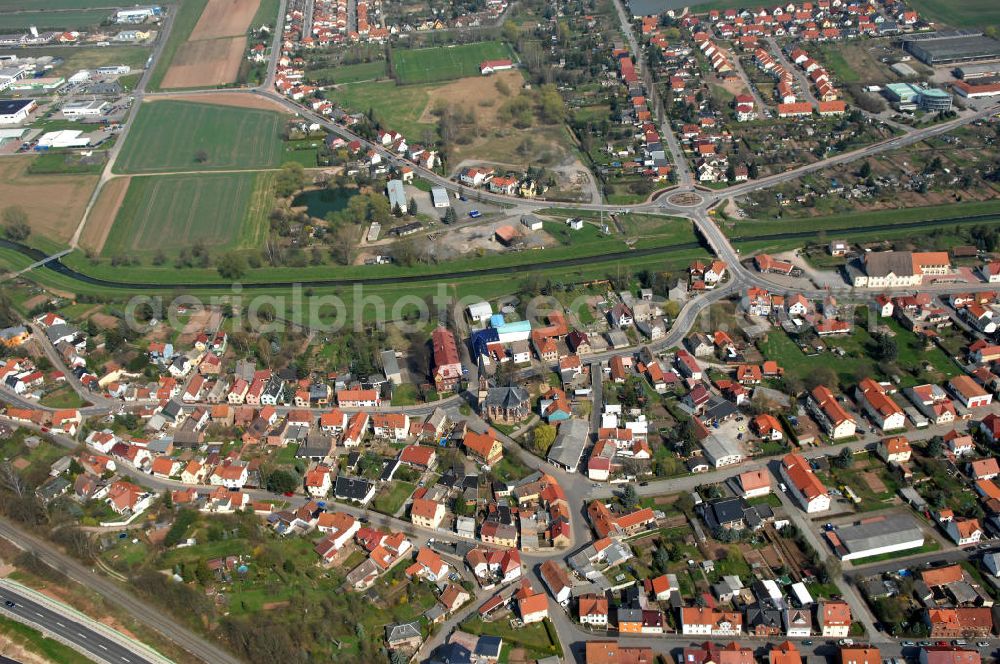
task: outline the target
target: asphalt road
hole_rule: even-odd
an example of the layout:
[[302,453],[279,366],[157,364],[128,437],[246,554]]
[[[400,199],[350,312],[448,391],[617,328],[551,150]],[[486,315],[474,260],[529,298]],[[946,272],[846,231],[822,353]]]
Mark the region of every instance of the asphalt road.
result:
[[[26,622],[37,628],[52,634],[92,655],[97,661],[132,663],[158,664],[156,659],[146,657],[135,652],[138,648],[134,649],[126,647],[117,641],[109,638],[101,631],[71,612],[55,612],[14,587],[0,583],[0,613],[7,614],[20,622]],[[14,607],[7,606],[6,601],[13,601]]]

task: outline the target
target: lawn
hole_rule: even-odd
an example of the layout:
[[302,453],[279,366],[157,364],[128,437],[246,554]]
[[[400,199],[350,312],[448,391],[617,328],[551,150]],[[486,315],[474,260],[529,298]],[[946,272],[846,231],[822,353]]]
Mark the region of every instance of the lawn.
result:
[[293,465],[295,462],[296,454],[299,448],[298,444],[292,443],[285,446],[279,450],[275,457],[275,463],[283,465]]
[[913,0],[908,4],[924,18],[957,27],[971,27],[980,28],[990,25],[1000,24],[1000,5],[994,0],[964,0],[958,3],[951,0]]
[[409,406],[418,403],[418,395],[416,386],[411,384],[402,384],[394,387],[392,395],[391,406]]
[[306,71],[306,78],[310,81],[325,84],[335,84],[339,85],[373,80],[386,77],[386,64],[384,60],[379,61],[315,69]]
[[343,86],[328,92],[329,97],[351,111],[365,113],[375,108],[375,116],[385,125],[415,139],[419,138],[425,130],[434,130],[434,124],[419,121],[429,101],[429,86],[399,86],[393,81]]
[[170,66],[171,62],[177,50],[187,41],[207,4],[207,0],[186,0],[179,5],[171,6],[170,11],[174,12],[173,23],[168,39],[164,46],[148,84],[148,89],[153,90],[157,89]]
[[765,358],[777,361],[789,375],[802,379],[812,374],[819,367],[827,367],[836,372],[840,383],[846,385],[853,385],[860,371],[864,371],[867,375],[880,376],[873,361],[863,354],[863,341],[871,338],[862,330],[856,328],[856,333],[845,339],[832,340],[828,338],[827,342],[861,354],[858,356],[839,357],[831,352],[824,352],[814,356],[806,356],[793,341],[782,330],[774,329],[758,345]]
[[453,46],[444,46],[419,49],[395,49],[392,54],[394,70],[399,82],[403,85],[447,81],[469,76],[480,76],[480,62],[492,59],[514,59],[511,49],[507,44],[497,41],[487,41]]
[[263,241],[267,227],[267,208],[252,203],[256,191],[267,187],[274,177],[272,173],[228,173],[214,174],[137,177],[132,179],[102,252],[107,256],[149,254],[155,251],[173,252],[200,242],[209,250],[254,248]]
[[477,635],[489,635],[502,637],[504,642],[526,648],[530,656],[540,658],[553,655],[562,655],[562,649],[557,639],[553,637],[554,630],[550,626],[548,620],[515,628],[511,627],[508,621],[502,620],[491,622],[485,622],[478,617],[468,619],[459,626],[465,632]]
[[246,169],[278,167],[282,159],[283,146],[280,134],[284,119],[281,114],[269,111],[175,101],[156,101],[142,105],[115,166],[116,173],[144,173]]
[[390,515],[394,515],[400,509],[416,488],[415,484],[408,482],[398,481],[389,482],[389,486],[388,491],[384,486],[374,498],[371,505],[373,510]]
[[89,664],[91,660],[60,642],[46,637],[40,632],[26,625],[6,617],[0,617],[0,640],[18,644],[28,651],[44,657],[45,661],[55,664]]
[[63,385],[48,393],[41,398],[39,402],[44,406],[63,409],[72,408],[79,408],[86,404],[71,386],[67,385]]
[[28,173],[33,175],[48,174],[98,174],[103,170],[105,163],[103,159],[94,161],[84,162],[75,154],[63,152],[51,152],[38,155],[31,163],[28,168]]
[[73,30],[82,31],[87,28],[96,27],[111,14],[111,10],[98,9],[96,10],[71,10],[55,12],[49,11],[30,11],[11,14],[3,14],[0,18],[0,22],[5,30],[16,31],[26,30],[33,25],[40,30]]

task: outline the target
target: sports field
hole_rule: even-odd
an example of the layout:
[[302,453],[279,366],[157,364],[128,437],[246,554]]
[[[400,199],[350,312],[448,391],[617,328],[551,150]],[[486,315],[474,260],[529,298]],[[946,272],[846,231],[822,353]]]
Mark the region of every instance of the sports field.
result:
[[398,81],[402,84],[417,84],[452,80],[457,78],[480,75],[480,63],[485,60],[494,59],[513,59],[513,54],[508,44],[497,41],[488,41],[462,45],[437,47],[413,50],[397,49],[393,51],[393,65]]
[[143,104],[113,170],[122,173],[162,173],[175,171],[252,169],[276,167],[281,163],[283,145],[280,134],[284,120],[281,114],[269,111],[185,102],[160,100]]
[[133,177],[102,251],[105,256],[143,254],[150,255],[160,250],[170,254],[200,241],[210,252],[259,246],[265,237],[269,207],[269,190],[274,178],[274,173],[228,173],[214,174]]

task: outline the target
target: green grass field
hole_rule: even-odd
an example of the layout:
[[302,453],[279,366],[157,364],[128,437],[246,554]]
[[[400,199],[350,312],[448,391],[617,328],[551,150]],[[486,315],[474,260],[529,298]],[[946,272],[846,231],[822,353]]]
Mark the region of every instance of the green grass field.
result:
[[[280,114],[268,111],[173,101],[156,101],[142,106],[115,166],[115,171],[122,173],[159,173],[175,171],[199,171],[267,168],[279,166],[282,159],[282,144],[280,133],[284,120]],[[198,151],[204,151],[207,158],[202,164],[197,161]]]
[[384,77],[386,73],[386,64],[384,60],[379,61],[315,69],[306,71],[306,77],[309,81],[323,83],[331,83],[339,85],[373,80]]
[[[44,4],[47,11],[58,10],[87,9],[106,8],[109,14],[112,9],[124,6],[109,0],[45,0]],[[0,0],[0,12],[37,10],[42,3],[38,0]]]
[[167,252],[175,251],[199,241],[211,251],[260,246],[265,234],[268,208],[261,193],[269,190],[269,184],[275,176],[271,173],[231,173],[141,177],[133,178],[103,250],[107,256],[147,254],[160,250]]
[[4,30],[19,31],[35,26],[40,30],[82,30],[100,25],[110,15],[111,10],[98,9],[94,10],[40,11],[30,11],[7,14],[0,14],[0,23]]
[[328,93],[330,98],[352,111],[365,113],[370,109],[375,109],[375,114],[383,124],[408,136],[420,137],[424,130],[434,130],[434,124],[419,122],[420,118],[429,101],[429,86],[398,86],[393,80],[359,85],[346,85]]
[[489,41],[462,45],[438,47],[412,50],[398,49],[393,51],[393,65],[400,84],[414,84],[447,81],[464,77],[480,75],[479,65],[483,60],[494,59],[513,58],[512,51],[507,44],[496,41]]
[[169,10],[175,14],[169,36],[148,83],[148,90],[157,90],[170,65],[172,60],[177,51],[187,40],[194,28],[207,4],[207,0],[184,0],[179,7],[173,6]]
[[987,25],[995,25],[1000,24],[1000,4],[993,0],[963,0],[959,2],[952,0],[913,0],[909,5],[924,18],[956,27],[976,27],[981,28]]

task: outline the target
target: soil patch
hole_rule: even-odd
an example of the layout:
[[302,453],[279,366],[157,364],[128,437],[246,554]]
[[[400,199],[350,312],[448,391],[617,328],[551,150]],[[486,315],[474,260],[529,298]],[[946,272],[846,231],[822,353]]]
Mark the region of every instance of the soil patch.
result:
[[208,0],[200,18],[187,41],[195,41],[229,37],[241,36],[245,34],[259,6],[260,0]]
[[162,100],[177,101],[187,101],[197,103],[282,112],[287,114],[289,110],[276,100],[242,91],[234,91],[232,92],[225,92],[201,94],[179,93],[163,94],[147,98],[146,102],[154,102]]
[[119,319],[110,315],[102,313],[95,313],[89,318],[99,327],[105,329],[113,329],[118,327]]
[[182,49],[175,55],[161,85],[164,89],[179,88],[208,87],[232,83],[236,80],[246,44],[246,36],[186,42]]
[[870,471],[865,471],[861,475],[869,489],[874,493],[879,494],[885,493],[887,491],[887,487],[877,473]]
[[20,206],[25,212],[33,234],[60,242],[69,242],[82,216],[92,192],[98,181],[98,175],[31,175],[26,172],[33,158],[29,156],[5,157],[0,163],[0,198],[3,207]]
[[43,304],[49,301],[49,296],[44,294],[40,294],[25,300],[24,305],[25,310],[30,311]]
[[99,254],[102,250],[126,194],[131,177],[120,177],[109,180],[105,183],[91,211],[81,236],[80,241],[81,245]]
[[[506,101],[519,95],[524,82],[522,74],[515,70],[499,72],[492,76],[466,77],[428,91],[429,96],[428,103],[417,122],[434,124],[438,121],[431,111],[441,104],[469,107],[475,113],[477,125],[483,129],[492,129],[498,126],[497,115],[500,108]],[[510,95],[503,95],[497,88],[498,81],[506,85],[510,91]]]

